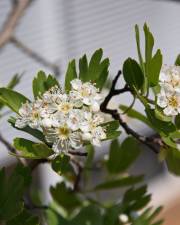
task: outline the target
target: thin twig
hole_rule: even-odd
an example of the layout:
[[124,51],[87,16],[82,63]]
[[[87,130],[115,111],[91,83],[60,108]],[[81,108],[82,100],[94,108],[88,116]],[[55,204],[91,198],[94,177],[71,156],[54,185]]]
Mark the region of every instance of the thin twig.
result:
[[16,37],[14,36],[12,36],[10,40],[12,44],[13,44],[20,50],[25,54],[37,62],[41,64],[46,67],[50,68],[53,72],[55,76],[59,76],[60,74],[60,70],[59,66],[54,63],[51,62],[38,53],[33,50],[27,46],[21,41]]
[[13,4],[12,9],[7,18],[0,33],[0,48],[4,46],[5,44],[9,42],[18,23],[20,18],[21,18],[25,10],[29,5],[32,1],[33,0],[16,0],[16,3]]
[[79,156],[83,156],[85,157],[89,154],[86,152],[81,152],[73,151],[69,150],[68,153],[72,155]]
[[30,160],[28,164],[28,166],[31,170],[32,171],[36,169],[40,164],[49,162],[49,160],[45,158],[44,159]]
[[0,134],[0,142],[2,142],[10,152],[15,153],[16,153],[16,149],[1,135],[3,134]]
[[150,148],[153,152],[158,153],[159,151],[156,145],[160,145],[159,144],[157,141],[150,137],[146,137],[142,135],[141,135],[129,127],[127,123],[123,120],[121,116],[116,109],[109,109],[108,106],[107,108],[108,104],[112,98],[113,97],[118,93],[120,94],[131,91],[129,87],[126,84],[124,88],[117,90],[115,87],[118,80],[121,74],[121,71],[118,71],[118,73],[114,79],[112,83],[112,86],[108,94],[103,102],[102,101],[101,107],[101,111],[105,113],[110,114],[114,119],[119,121],[120,125],[123,127],[127,134],[129,134],[136,138],[136,139]]
[[81,179],[82,172],[84,168],[83,168],[79,162],[73,158],[71,158],[72,164],[73,162],[76,166],[78,170],[77,173],[76,178],[74,184],[73,191],[75,192],[79,191],[79,186]]

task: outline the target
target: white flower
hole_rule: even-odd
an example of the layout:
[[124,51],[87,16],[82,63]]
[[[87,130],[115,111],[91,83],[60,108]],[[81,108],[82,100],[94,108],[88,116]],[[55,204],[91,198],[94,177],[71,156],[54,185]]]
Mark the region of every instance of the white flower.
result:
[[59,127],[47,129],[45,130],[46,138],[47,142],[52,143],[53,143],[53,145],[52,147],[55,153],[59,153],[63,151],[67,152],[70,148],[76,149],[80,148],[82,145],[82,141],[81,136],[79,132],[72,132],[72,130],[68,128],[69,127],[65,124],[60,124]]
[[41,129],[48,143],[52,144],[53,151],[57,153],[62,151],[66,152],[70,149],[75,149],[79,148],[88,141],[94,145],[99,146],[101,145],[102,140],[106,139],[106,130],[101,126],[104,121],[104,116],[100,112],[99,101],[101,98],[99,91],[94,85],[89,82],[82,83],[80,79],[76,79],[71,81],[72,89],[69,93],[63,93],[61,89],[56,86],[51,88],[40,97],[31,103],[27,102],[28,103],[23,104],[19,111],[19,116],[16,121],[16,127],[22,128],[28,125],[34,128]]
[[82,87],[82,81],[79,79],[75,79],[71,81],[72,89],[77,90],[77,91],[81,89]]
[[87,132],[91,131],[99,125],[103,123],[104,121],[104,119],[101,114],[94,114],[91,112],[85,111],[87,112],[84,112],[83,120],[81,124],[80,123],[80,128],[82,131],[83,132]]
[[157,103],[160,107],[164,108],[163,111],[165,115],[170,116],[174,116],[178,114],[179,112],[180,114],[180,96],[176,94],[175,93],[171,95],[167,93],[163,92],[162,91],[159,95],[158,93],[157,99]]
[[101,141],[107,138],[106,137],[105,129],[100,126],[99,126],[97,127],[94,129],[93,129],[91,133],[92,135],[91,143],[96,146],[101,146]]
[[57,113],[68,114],[73,108],[73,104],[70,100],[69,96],[66,94],[61,94],[57,95],[53,97],[51,102],[47,104],[47,106],[45,110],[45,114],[47,113],[51,114],[52,113]]
[[169,86],[169,89],[173,90],[172,89],[178,93],[180,93],[180,66],[163,66],[160,74],[159,81],[160,79],[160,84],[162,87],[165,86]]
[[106,138],[106,136],[105,129],[100,126],[99,125],[103,123],[104,119],[101,114],[94,114],[94,115],[90,112],[85,112],[84,115],[84,119],[85,119],[82,123],[80,127],[80,128],[83,133],[82,135],[84,140],[89,141],[94,145],[96,146],[100,146],[101,145],[101,141]]
[[174,116],[180,113],[180,67],[178,66],[163,66],[160,75],[159,80],[160,82],[159,83],[161,88],[160,92],[157,96],[157,105],[164,109],[163,110],[163,111],[165,115],[170,116]]
[[88,82],[83,83],[78,79],[74,79],[76,80],[71,81],[72,89],[71,93],[70,91],[71,96],[76,96],[76,100],[79,100],[84,104],[88,106],[91,106],[91,110],[94,111],[99,111],[100,104],[99,102],[101,99],[101,94],[100,96],[99,91],[92,83]]
[[32,103],[27,102],[21,105],[23,106],[19,109],[19,116],[16,121],[15,126],[19,128],[23,128],[27,126],[28,125],[33,128],[39,128],[39,127],[41,123],[40,116],[41,102],[39,101]]
[[82,123],[83,114],[82,110],[77,109],[73,109],[69,114],[67,119],[67,123],[68,127],[74,131],[79,129],[80,127],[81,121]]

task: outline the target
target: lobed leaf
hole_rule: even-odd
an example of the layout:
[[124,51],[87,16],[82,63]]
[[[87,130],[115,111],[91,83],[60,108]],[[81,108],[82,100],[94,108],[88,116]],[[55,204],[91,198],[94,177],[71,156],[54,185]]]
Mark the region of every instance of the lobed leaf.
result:
[[141,152],[137,142],[136,139],[135,139],[131,137],[127,137],[121,145],[120,146],[117,140],[112,141],[110,148],[109,158],[107,162],[106,163],[108,170],[111,173],[119,173],[124,171],[128,169],[135,160],[136,160],[140,153]]
[[20,154],[19,157],[21,157],[33,159],[39,159],[46,158],[53,154],[53,153],[52,149],[47,146],[46,144],[42,143],[36,143],[26,139],[22,138],[15,138],[13,142],[14,147],[17,149]]
[[17,215],[22,212],[23,208],[22,196],[25,190],[29,184],[31,180],[30,172],[29,169],[21,165],[17,165],[16,167],[10,176],[10,177],[7,178],[5,174],[5,170],[3,169],[0,170],[0,207],[0,221],[6,220],[10,220]]
[[49,90],[52,87],[56,85],[59,86],[59,84],[55,77],[54,77],[51,75],[46,76],[45,72],[41,71],[39,71],[33,81],[33,90],[34,98],[38,98],[38,97],[42,96],[42,94]]
[[128,177],[123,177],[119,179],[109,181],[102,183],[98,185],[93,189],[96,191],[103,190],[107,190],[117,188],[124,187],[128,186],[133,185],[142,181],[143,180],[143,176],[126,176]]
[[17,113],[19,112],[19,109],[22,105],[24,103],[28,101],[29,101],[26,97],[19,93],[10,89],[6,88],[0,88],[0,101],[2,100],[5,105],[9,107],[13,111]]
[[76,66],[75,61],[76,60],[71,60],[73,61],[69,62],[65,77],[65,88],[66,92],[69,92],[71,89],[71,82],[72,80],[77,78]]
[[60,183],[59,183],[54,187],[51,186],[50,188],[50,192],[55,202],[56,202],[62,207],[69,212],[71,212],[77,207],[81,205],[81,202],[78,196],[69,188],[67,188],[64,182]]

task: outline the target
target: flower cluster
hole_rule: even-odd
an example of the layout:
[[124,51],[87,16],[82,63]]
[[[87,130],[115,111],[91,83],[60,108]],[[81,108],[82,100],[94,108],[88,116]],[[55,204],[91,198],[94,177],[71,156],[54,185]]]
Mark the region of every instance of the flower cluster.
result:
[[178,66],[163,66],[162,70],[161,71],[159,81],[160,79],[160,85],[161,89],[160,92],[157,97],[157,104],[162,108],[165,115],[170,116],[174,116],[180,113],[180,67]]
[[42,129],[43,132],[48,143],[51,143],[53,148],[54,152],[58,153],[62,151],[66,151],[69,149],[76,149],[81,147],[85,142],[89,142],[96,146],[100,146],[103,139],[106,139],[106,131],[102,124],[104,122],[104,118],[100,110],[100,100],[102,99],[101,95],[95,85],[89,82],[82,83],[80,79],[75,79],[71,81],[71,90],[68,94],[63,92],[59,87],[55,86],[43,94],[41,98],[39,98],[33,102],[25,102],[19,110],[19,115],[16,121],[15,127],[22,128],[26,126],[29,126],[36,129]]

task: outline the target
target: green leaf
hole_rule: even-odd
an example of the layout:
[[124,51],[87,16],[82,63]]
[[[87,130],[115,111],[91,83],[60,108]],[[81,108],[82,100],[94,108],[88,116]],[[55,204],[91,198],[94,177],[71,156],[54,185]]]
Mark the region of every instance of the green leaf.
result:
[[77,195],[69,188],[67,188],[64,182],[60,183],[59,183],[54,187],[51,186],[50,188],[50,192],[55,202],[56,202],[62,207],[69,212],[71,212],[79,206],[81,205],[81,202]]
[[180,151],[174,148],[169,148],[167,149],[166,160],[167,166],[169,171],[174,174],[178,176],[180,176]]
[[64,175],[68,176],[68,175],[72,176],[72,173],[74,176],[74,172],[73,168],[70,163],[70,157],[67,155],[62,154],[58,156],[52,161],[52,169],[57,173],[60,175]]
[[18,130],[20,130],[29,134],[41,141],[43,142],[47,142],[46,141],[42,132],[36,129],[30,128],[32,127],[27,126],[23,128],[18,128],[15,126],[16,118],[12,117],[11,116],[8,120],[8,121],[11,125],[13,127]]
[[177,146],[176,142],[169,136],[165,137],[161,137],[164,142],[165,143],[167,143],[165,144],[173,148],[176,148]]
[[10,81],[7,86],[7,88],[12,89],[20,82],[21,76],[20,76],[17,74],[15,74]]
[[56,85],[59,86],[59,84],[57,80],[52,75],[48,75],[48,78],[45,73],[46,72],[41,71],[40,70],[35,78],[34,77],[33,84],[33,93],[35,98],[42,96],[43,93],[47,91],[52,87]]
[[136,160],[140,153],[141,152],[137,141],[133,138],[131,137],[127,137],[122,144],[120,146],[117,140],[114,140],[111,144],[110,149],[109,158],[107,162],[107,167],[109,172],[112,173],[119,173],[124,171],[128,169],[135,160]]
[[96,87],[101,89],[104,85],[107,79],[108,75],[109,59],[107,58],[106,57],[103,61],[102,59],[103,52],[103,50],[101,49],[99,49],[95,51],[90,60],[89,65],[88,64],[87,58],[85,54],[79,61],[79,77],[82,81],[86,82],[90,81],[96,84]]
[[139,210],[146,206],[150,201],[151,197],[151,195],[147,194],[147,186],[146,185],[136,188],[133,187],[127,190],[124,195],[123,200],[123,205],[125,209],[125,210],[130,211],[134,211]]
[[143,180],[143,176],[129,176],[127,177],[123,177],[119,179],[108,181],[100,184],[96,186],[94,190],[96,191],[99,190],[107,190],[117,188],[124,187],[128,186],[133,185],[142,181]]
[[103,221],[103,225],[117,225],[117,224],[119,225],[119,216],[122,212],[122,206],[119,204],[115,205],[114,205],[110,207],[107,207],[105,212],[104,215]]
[[180,66],[180,54],[179,54],[176,59],[175,64],[176,66]]
[[51,208],[47,210],[46,211],[46,221],[48,225],[71,225],[71,223],[63,217],[57,212],[53,209]]
[[23,208],[23,206],[22,197],[25,190],[29,185],[30,179],[31,179],[29,170],[21,165],[18,165],[14,170],[11,175],[7,178],[5,174],[5,170],[3,169],[0,170],[0,207],[0,221],[5,220],[9,220],[16,216],[18,214],[22,212]]
[[8,221],[6,225],[23,225],[21,224],[28,225],[40,225],[39,218],[37,216],[33,215],[26,210],[23,210],[22,212],[12,219],[13,220]]
[[169,135],[167,134],[172,133],[177,130],[176,129],[176,128],[172,122],[167,122],[157,119],[155,115],[155,111],[153,109],[147,108],[146,107],[146,111],[145,109],[148,118],[150,122],[156,131],[162,135]]
[[153,57],[148,63],[147,61],[148,65],[148,69],[147,74],[149,85],[152,87],[157,85],[159,80],[159,76],[162,65],[162,55],[160,50],[157,50],[156,54]]
[[154,39],[152,34],[149,29],[149,28],[145,22],[143,29],[144,29],[145,39],[145,53],[146,67],[147,65],[152,58],[152,52],[154,44]]
[[160,225],[164,222],[161,220],[159,220],[155,222],[156,217],[160,212],[162,209],[162,207],[158,207],[157,209],[153,210],[152,207],[147,208],[146,210],[136,217],[132,218],[132,225]]
[[85,54],[81,59],[80,57],[79,64],[79,78],[80,80],[84,80],[87,75],[88,71],[88,64],[87,57]]
[[46,158],[53,154],[53,153],[52,149],[47,146],[46,144],[42,143],[36,143],[26,139],[22,138],[15,138],[13,143],[14,147],[18,150],[20,154],[19,156],[21,157],[33,159],[39,159]]
[[90,80],[94,82],[99,78],[100,62],[103,54],[103,50],[101,48],[97,50],[93,53],[93,54],[90,60],[89,65],[88,72],[86,76],[82,77],[83,79],[83,81],[90,81]]
[[18,113],[19,111],[19,109],[22,105],[24,103],[28,101],[29,101],[26,97],[19,93],[10,89],[6,88],[0,88],[0,99],[2,99],[3,103],[10,108],[15,112]]
[[167,122],[172,121],[172,117],[168,116],[165,115],[160,108],[156,107],[155,110],[155,115],[157,119]]
[[140,45],[140,41],[139,28],[137,24],[135,26],[136,42],[137,46],[138,56],[142,71],[144,72],[144,65],[143,58],[141,52]]
[[141,69],[139,65],[134,59],[130,58],[129,58],[124,62],[123,67],[123,72],[124,78],[127,84],[133,89],[134,89],[134,87],[138,90],[140,90],[141,89],[144,82],[144,76]]
[[111,121],[103,124],[102,125],[106,130],[106,139],[104,140],[116,139],[121,133],[122,132],[117,130],[119,127],[119,122],[117,120],[113,120],[115,121]]
[[178,114],[175,118],[175,124],[177,129],[180,130],[180,114]]
[[74,225],[103,225],[103,219],[102,217],[100,208],[97,207],[99,206],[93,205],[88,205],[90,206],[83,207],[79,213],[75,216],[76,217],[72,219],[71,224]]
[[142,122],[146,124],[146,125],[151,127],[152,126],[150,122],[149,121],[146,116],[145,116],[141,113],[132,108],[128,110],[128,107],[129,106],[124,105],[120,105],[120,106],[119,108],[124,111],[126,111],[127,109],[127,114],[126,112],[127,116],[128,116],[134,119],[140,120]]
[[106,83],[109,72],[108,69],[110,63],[108,58],[104,59],[100,65],[99,72],[99,76],[97,80],[96,78],[95,84],[96,82],[96,87],[99,88],[100,88],[100,91],[102,89],[105,84]]
[[73,61],[69,62],[65,77],[65,88],[66,92],[69,92],[71,89],[71,83],[70,83],[73,79],[77,78],[76,67],[75,60],[71,60]]
[[102,220],[101,211],[97,206],[93,205],[88,205],[90,206],[87,206],[81,209],[81,210],[77,216],[72,220],[72,224],[75,225],[82,225],[86,224],[91,225],[103,225]]

